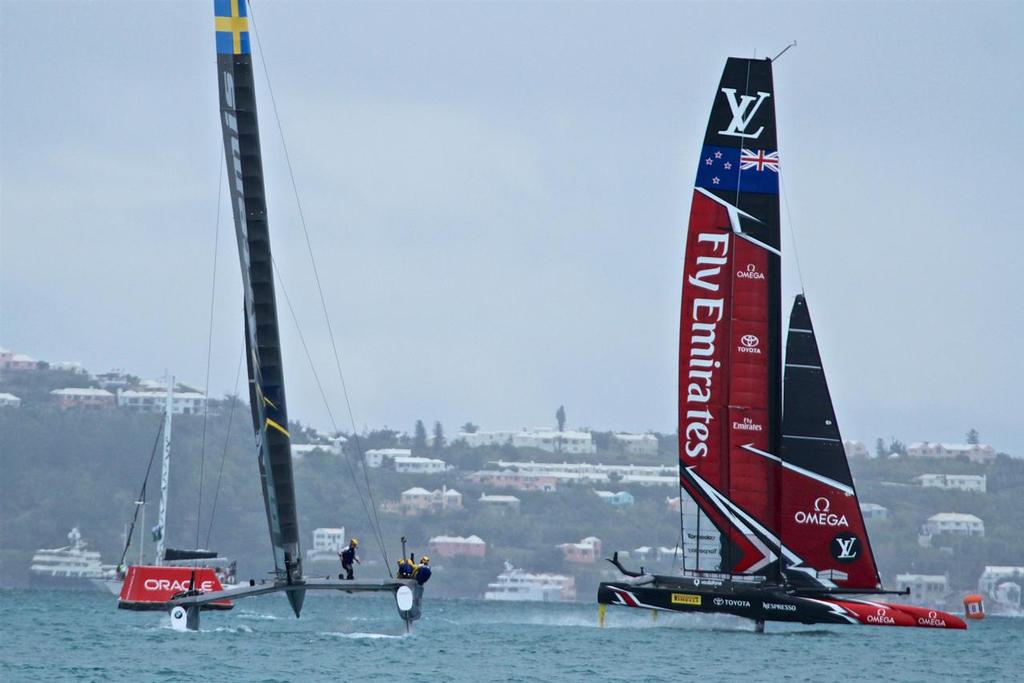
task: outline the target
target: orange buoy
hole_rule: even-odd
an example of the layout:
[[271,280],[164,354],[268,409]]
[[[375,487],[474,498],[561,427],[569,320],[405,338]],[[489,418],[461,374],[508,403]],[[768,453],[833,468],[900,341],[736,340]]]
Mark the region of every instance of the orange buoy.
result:
[[965,610],[965,614],[968,619],[972,619],[979,620],[985,617],[983,597],[977,594],[969,594],[964,597],[963,602]]

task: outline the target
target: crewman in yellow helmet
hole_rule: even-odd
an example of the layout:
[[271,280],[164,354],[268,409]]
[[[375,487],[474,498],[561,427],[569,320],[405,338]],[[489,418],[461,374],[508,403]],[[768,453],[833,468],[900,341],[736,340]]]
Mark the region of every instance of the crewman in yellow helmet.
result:
[[352,538],[349,543],[348,547],[342,552],[339,555],[344,576],[339,573],[339,579],[352,580],[354,579],[353,565],[361,562],[356,555],[356,549],[358,546],[358,539]]
[[408,559],[403,557],[398,560],[398,571],[397,575],[399,579],[408,579],[413,577],[414,569],[414,564]]
[[413,576],[417,581],[419,585],[425,584],[430,578],[432,572],[429,563],[429,557],[423,555],[419,565],[417,565],[413,573]]

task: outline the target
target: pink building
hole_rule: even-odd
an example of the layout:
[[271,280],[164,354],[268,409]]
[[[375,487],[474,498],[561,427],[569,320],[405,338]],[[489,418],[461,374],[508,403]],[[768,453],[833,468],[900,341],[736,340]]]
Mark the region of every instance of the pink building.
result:
[[421,487],[414,487],[402,492],[400,500],[382,503],[381,507],[382,511],[390,513],[403,514],[412,516],[446,510],[463,510],[463,495],[454,489],[443,488],[438,490],[429,491]]
[[472,535],[468,537],[448,536],[435,536],[428,541],[431,555],[450,558],[457,557],[486,557],[486,542],[476,535]]
[[519,472],[508,470],[495,471],[484,470],[470,474],[467,478],[474,483],[496,488],[511,488],[522,491],[532,491],[553,492],[557,490],[557,478],[543,473],[525,472]]
[[24,354],[15,353],[7,349],[0,348],[0,369],[15,370],[35,370],[39,368],[40,362],[36,359]]
[[556,546],[562,550],[565,561],[584,564],[592,564],[596,562],[600,559],[602,546],[600,539],[592,536],[583,539],[577,543],[566,543]]

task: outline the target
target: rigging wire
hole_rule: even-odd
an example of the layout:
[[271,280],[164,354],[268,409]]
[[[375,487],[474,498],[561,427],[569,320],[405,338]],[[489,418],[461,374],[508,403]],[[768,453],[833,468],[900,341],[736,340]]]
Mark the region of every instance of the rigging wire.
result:
[[[370,501],[370,511],[367,515],[376,535],[389,575],[393,576],[384,541],[382,536],[380,523],[357,431],[356,422],[343,372],[335,336],[333,331],[303,210],[282,126],[260,37],[250,2],[249,18],[255,36],[271,102],[295,199],[315,282],[317,286],[320,302],[333,352],[336,367],[352,429],[352,434],[358,456],[362,466],[366,491]],[[362,496],[358,483],[354,482],[362,500]],[[322,397],[327,404],[326,396],[320,386]],[[348,456],[346,460],[350,468],[354,470]],[[328,411],[334,424],[329,406]],[[281,281],[279,270],[277,278]],[[333,425],[337,432],[337,424]]]
[[[334,414],[331,408],[304,335],[276,262],[272,256],[272,263],[277,280],[296,329],[308,363],[333,428],[337,434],[338,429]],[[375,504],[371,497],[369,505],[359,485],[354,467],[349,457],[346,454],[343,458],[347,466],[362,508],[373,528],[374,537],[380,546],[390,574],[391,572],[390,566],[384,546],[384,542],[379,525],[374,525],[374,518],[370,511]]]
[[788,193],[785,187],[785,178],[782,172],[782,165],[778,164],[780,168],[779,172],[780,188],[786,210],[791,243],[794,255],[794,261],[797,271],[801,294],[806,295],[804,281],[797,247],[796,232],[788,199]]
[[148,481],[154,460],[157,452],[164,426],[164,420],[161,419],[154,442],[139,496],[136,500],[134,515],[127,535],[125,540],[125,544],[118,567],[123,566],[128,551],[130,547],[141,505],[139,503],[144,504],[146,495]]
[[240,372],[245,351],[245,345],[243,340],[236,369],[236,375],[227,424],[222,454],[211,508],[208,528],[204,547],[209,548],[210,540],[214,523],[226,458],[230,441],[231,431],[235,409],[239,401],[238,396],[238,388],[240,381]]
[[214,242],[209,314],[208,340],[207,351],[204,394],[205,396],[202,426],[200,469],[196,520],[195,547],[199,547],[205,464],[205,452],[209,411],[209,393],[216,289],[219,243],[220,218],[225,164],[218,161],[219,174],[218,181],[218,192]]

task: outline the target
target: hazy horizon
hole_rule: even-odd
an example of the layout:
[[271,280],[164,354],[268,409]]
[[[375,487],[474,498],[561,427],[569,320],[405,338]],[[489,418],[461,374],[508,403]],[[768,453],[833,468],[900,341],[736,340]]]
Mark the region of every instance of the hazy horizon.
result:
[[[674,432],[683,240],[700,145],[716,83],[728,55],[772,55],[797,40],[775,69],[783,190],[784,310],[799,288],[792,234],[843,437],[872,445],[875,437],[960,442],[970,426],[998,450],[1024,456],[1024,435],[1011,408],[1024,377],[1013,340],[1024,336],[1013,261],[1024,245],[1021,196],[1024,98],[1018,84],[1024,6],[1013,3],[629,3],[281,3],[264,0],[253,9],[359,428],[385,426],[410,432],[415,419],[441,420],[451,435],[467,420],[489,430],[549,425],[563,404],[571,427]],[[212,2],[5,2],[0,6],[0,345],[50,361],[78,360],[95,373],[118,367],[148,378],[169,371],[193,386],[205,383],[215,231],[219,222],[210,395],[232,391],[241,342],[240,276],[230,214],[217,189],[224,163],[218,122]],[[273,251],[341,430],[348,424],[266,82],[257,56],[257,85]],[[330,424],[279,287],[279,312],[291,419],[328,429]]]

